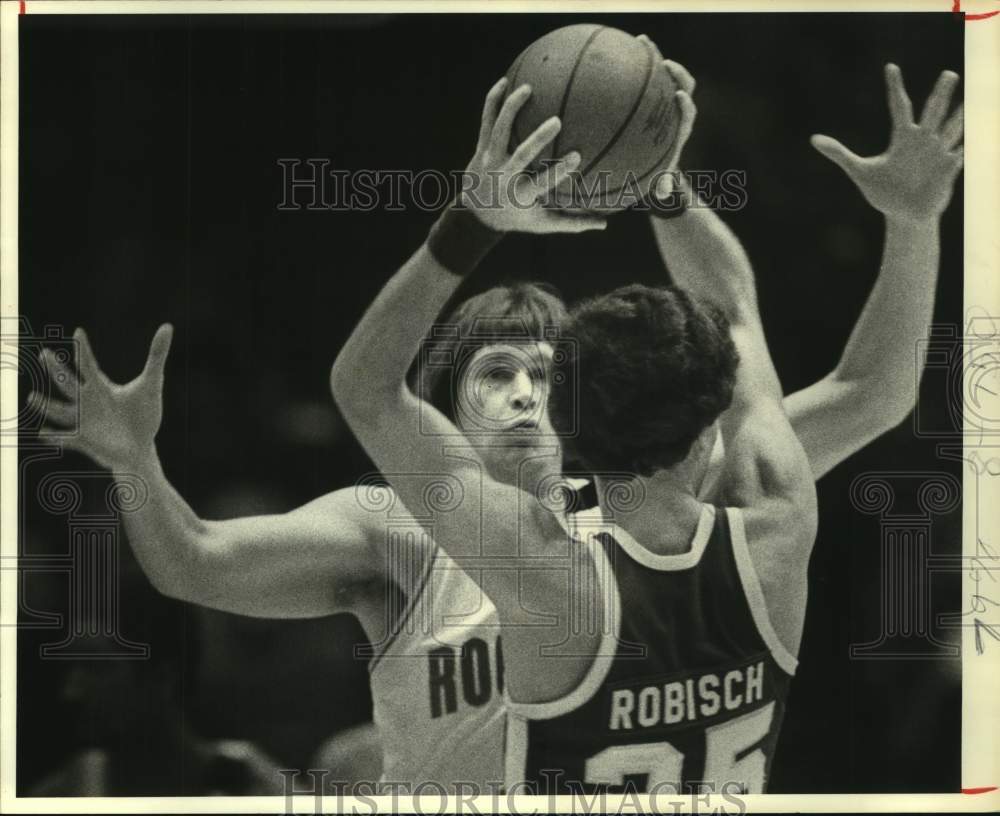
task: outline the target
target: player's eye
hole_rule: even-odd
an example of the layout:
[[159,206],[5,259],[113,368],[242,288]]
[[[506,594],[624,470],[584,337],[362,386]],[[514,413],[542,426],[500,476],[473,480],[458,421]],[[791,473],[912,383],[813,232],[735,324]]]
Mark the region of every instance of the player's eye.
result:
[[486,376],[489,381],[497,384],[510,382],[515,378],[517,371],[512,366],[499,365],[490,368]]

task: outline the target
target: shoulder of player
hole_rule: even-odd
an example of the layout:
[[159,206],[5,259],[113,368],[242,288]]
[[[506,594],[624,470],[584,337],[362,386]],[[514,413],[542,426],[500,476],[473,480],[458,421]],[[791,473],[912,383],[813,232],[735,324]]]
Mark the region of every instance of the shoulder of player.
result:
[[748,544],[752,550],[758,550],[756,542],[764,542],[762,559],[772,555],[780,561],[797,553],[807,558],[812,548],[817,528],[815,483],[805,455],[796,439],[783,432],[771,433],[772,423],[760,422],[741,429],[740,438],[727,453],[726,479],[723,487],[726,504],[740,508]]
[[[368,550],[374,577],[395,572],[396,565],[390,560],[403,554],[402,550],[397,552],[387,550],[387,533],[391,530],[408,530],[421,526],[402,502],[395,490],[383,481],[362,482],[330,492],[291,512],[307,525],[315,525],[332,543],[349,539],[351,543]],[[430,557],[434,546],[430,540],[420,536],[414,536],[409,541],[405,554],[408,560],[416,558],[422,561]]]
[[765,409],[755,412],[753,418],[742,423],[732,439],[727,441],[725,476],[728,490],[736,504],[741,498],[746,505],[765,500],[785,500],[806,507],[814,493],[814,483],[807,457],[798,440],[794,435],[780,405],[770,403]]
[[571,535],[566,525],[554,512],[535,497],[528,494],[522,494],[520,522],[528,528],[524,532],[531,532],[538,540],[541,545],[549,548],[557,547],[562,551]]
[[747,507],[740,508],[746,540],[752,552],[759,550],[773,554],[780,560],[794,550],[808,556],[815,538],[817,526],[815,514],[810,512],[808,507],[804,508],[800,502],[791,501],[786,498],[771,498]]

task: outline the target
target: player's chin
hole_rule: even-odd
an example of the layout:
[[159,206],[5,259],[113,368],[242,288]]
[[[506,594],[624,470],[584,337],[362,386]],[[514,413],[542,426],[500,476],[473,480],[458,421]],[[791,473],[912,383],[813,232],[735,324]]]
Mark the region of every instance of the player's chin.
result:
[[558,440],[553,437],[535,433],[521,433],[514,431],[491,435],[488,440],[481,440],[477,447],[482,458],[494,472],[516,472],[524,463],[538,459],[541,455],[551,455],[558,447]]
[[478,440],[481,449],[494,453],[507,459],[517,456],[519,452],[536,450],[544,445],[544,439],[538,434],[521,433],[517,431],[506,431],[482,437]]

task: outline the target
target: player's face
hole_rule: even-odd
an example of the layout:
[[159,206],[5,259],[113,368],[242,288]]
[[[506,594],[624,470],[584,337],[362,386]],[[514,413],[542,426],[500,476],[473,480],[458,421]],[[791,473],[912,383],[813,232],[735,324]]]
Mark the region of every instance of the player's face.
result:
[[475,446],[495,476],[507,480],[516,476],[516,467],[532,456],[543,446],[551,448],[556,442],[547,409],[548,390],[553,351],[550,344],[543,342],[491,344],[478,349],[466,363],[462,372],[456,406],[456,421],[461,431]]

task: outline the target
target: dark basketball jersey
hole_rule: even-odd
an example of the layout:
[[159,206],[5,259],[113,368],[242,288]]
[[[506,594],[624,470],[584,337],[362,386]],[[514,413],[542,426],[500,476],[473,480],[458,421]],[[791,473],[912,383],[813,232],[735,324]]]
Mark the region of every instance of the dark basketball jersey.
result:
[[604,644],[586,677],[568,697],[550,703],[524,704],[509,701],[506,768],[507,785],[525,783],[538,792],[685,792],[701,782],[700,790],[763,792],[796,659],[781,646],[769,621],[760,585],[750,558],[740,510],[705,505],[690,551],[675,555],[655,555],[613,525],[587,535],[600,580],[605,581],[606,629]]

